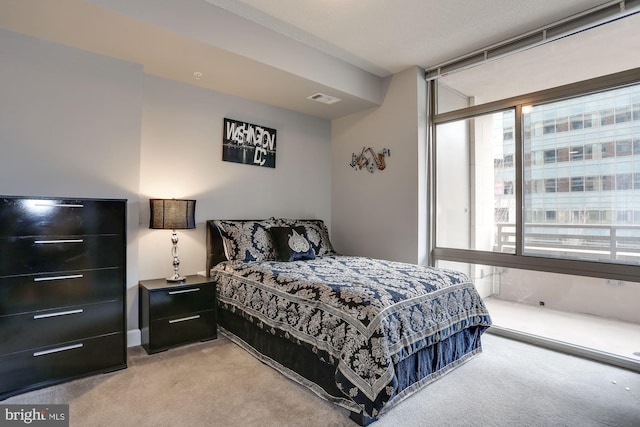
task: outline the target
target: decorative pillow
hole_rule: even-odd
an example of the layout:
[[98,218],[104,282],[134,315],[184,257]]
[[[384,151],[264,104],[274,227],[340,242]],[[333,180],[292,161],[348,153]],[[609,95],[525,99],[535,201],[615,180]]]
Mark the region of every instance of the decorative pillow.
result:
[[279,226],[283,226],[296,227],[301,226],[305,228],[308,241],[310,242],[316,256],[335,255],[336,253],[333,248],[332,244],[330,240],[328,231],[326,226],[322,220],[292,219],[278,219],[277,222]]
[[275,250],[271,236],[268,230],[276,223],[273,219],[259,221],[247,220],[217,220],[213,222],[218,228],[222,237],[226,256],[229,261],[256,261],[271,260],[275,259]]
[[278,260],[283,261],[310,260],[315,258],[315,253],[307,237],[305,227],[299,226],[297,227],[273,227],[269,230],[272,236],[276,250]]

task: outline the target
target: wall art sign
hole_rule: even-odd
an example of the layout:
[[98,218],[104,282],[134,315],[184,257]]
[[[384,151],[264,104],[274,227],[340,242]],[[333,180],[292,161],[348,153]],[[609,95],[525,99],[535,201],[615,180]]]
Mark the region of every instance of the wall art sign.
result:
[[227,161],[266,167],[275,168],[276,152],[276,130],[258,125],[230,119],[224,117],[223,154],[223,161]]
[[365,169],[372,173],[376,170],[384,170],[386,167],[385,157],[390,157],[390,149],[384,148],[377,153],[370,147],[363,147],[363,148],[360,154],[352,153],[352,160],[350,164],[351,167],[357,170]]

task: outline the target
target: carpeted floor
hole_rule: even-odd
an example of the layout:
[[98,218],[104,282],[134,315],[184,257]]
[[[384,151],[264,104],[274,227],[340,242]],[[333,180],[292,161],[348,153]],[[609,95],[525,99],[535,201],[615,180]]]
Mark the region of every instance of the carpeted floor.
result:
[[[218,340],[186,346],[150,356],[140,347],[129,349],[129,368],[117,372],[94,376],[6,399],[3,404],[42,404],[69,403],[71,426],[102,426],[135,427],[155,426],[355,426],[345,410],[326,402],[255,359],[225,337]],[[640,374],[546,350],[486,333],[483,337],[483,353],[390,410],[375,423],[374,427],[409,426],[617,426],[640,426]]]

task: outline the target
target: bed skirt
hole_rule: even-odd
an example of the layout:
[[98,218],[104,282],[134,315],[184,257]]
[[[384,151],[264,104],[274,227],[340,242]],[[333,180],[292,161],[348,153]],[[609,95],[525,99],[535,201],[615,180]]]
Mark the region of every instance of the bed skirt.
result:
[[[336,366],[321,360],[316,353],[283,337],[272,334],[258,327],[248,319],[240,315],[218,307],[218,323],[224,333],[232,340],[264,363],[272,367],[294,381],[308,388],[320,397],[349,410],[351,419],[361,425],[368,425],[376,420],[365,415],[358,405],[346,397],[338,388],[335,381]],[[480,337],[487,327],[477,326],[459,332],[446,339],[413,354],[394,365],[399,383],[397,392],[381,411],[381,415],[387,410],[448,372],[454,369],[482,351]]]

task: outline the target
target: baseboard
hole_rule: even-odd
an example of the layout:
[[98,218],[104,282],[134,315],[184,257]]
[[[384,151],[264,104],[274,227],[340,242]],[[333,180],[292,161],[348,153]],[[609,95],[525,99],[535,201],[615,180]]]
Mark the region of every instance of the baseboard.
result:
[[127,347],[131,347],[140,346],[141,344],[141,333],[139,329],[135,329],[133,330],[128,330],[127,333]]

